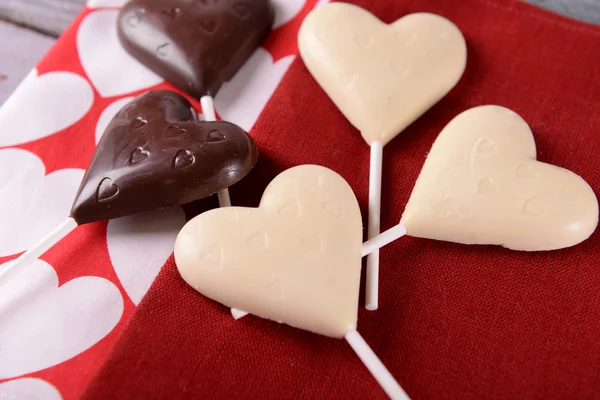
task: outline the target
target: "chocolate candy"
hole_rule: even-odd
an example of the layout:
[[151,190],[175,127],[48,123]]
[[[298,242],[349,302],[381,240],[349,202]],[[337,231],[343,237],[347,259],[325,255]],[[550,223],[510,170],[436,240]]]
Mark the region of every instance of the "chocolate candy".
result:
[[356,329],[357,321],[361,270],[362,218],[358,202],[351,188],[343,178],[332,170],[316,165],[300,165],[283,172],[266,187],[258,208],[227,207],[208,211],[189,221],[179,234],[175,246],[175,258],[179,272],[187,283],[206,296],[230,307],[240,308],[258,316],[324,335],[341,338],[350,330]]
[[78,192],[71,213],[78,224],[114,218],[190,202],[210,196],[233,185],[247,175],[257,161],[258,153],[253,141],[239,126],[226,122],[198,122],[189,102],[179,94],[167,91],[155,91],[139,96],[123,108],[110,123],[101,139]]
[[196,98],[206,95],[215,96],[223,82],[229,80],[264,40],[270,31],[275,15],[269,0],[133,0],[122,9],[118,22],[118,34],[123,47],[136,59],[173,84]]
[[514,112],[501,106],[487,105],[470,109],[455,117],[441,132],[432,147],[407,204],[401,221],[411,236],[469,244],[494,244],[515,250],[534,251],[559,249],[575,245],[587,239],[596,230],[599,215],[598,201],[593,190],[585,180],[569,170],[537,161],[535,140],[527,122]]

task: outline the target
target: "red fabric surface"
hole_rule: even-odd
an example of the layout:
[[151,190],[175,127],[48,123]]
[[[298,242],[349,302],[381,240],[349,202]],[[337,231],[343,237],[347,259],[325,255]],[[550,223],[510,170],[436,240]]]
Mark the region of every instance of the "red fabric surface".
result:
[[[412,398],[554,398],[585,399],[600,398],[600,274],[598,270],[600,236],[597,232],[587,241],[572,248],[550,252],[524,253],[493,246],[470,246],[406,237],[382,249],[381,255],[380,309],[374,312],[359,310],[358,329]],[[461,29],[468,43],[468,67],[461,81],[451,93],[385,148],[384,163],[382,221],[384,230],[398,222],[429,148],[442,128],[457,114],[476,105],[497,104],[513,109],[531,124],[538,146],[538,159],[573,170],[587,180],[597,193],[600,186],[600,105],[600,28],[570,21],[513,0],[435,0],[371,1],[363,0],[355,2],[389,23],[411,12],[428,11],[450,18]],[[384,398],[385,394],[345,342],[329,339],[250,316],[235,322],[226,308],[201,296],[183,282],[170,260],[134,314],[115,347],[87,390],[84,399],[131,398]],[[355,130],[320,89],[298,57],[251,133],[262,151],[258,166],[244,181],[232,188],[231,197],[235,205],[256,206],[267,183],[285,168],[304,163],[321,164],[341,173],[353,187],[366,216],[369,149]]]

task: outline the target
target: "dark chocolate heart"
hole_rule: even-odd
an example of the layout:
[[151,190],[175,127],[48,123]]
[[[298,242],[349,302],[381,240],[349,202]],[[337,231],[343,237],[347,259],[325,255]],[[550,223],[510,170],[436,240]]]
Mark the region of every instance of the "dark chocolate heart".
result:
[[118,21],[118,34],[123,47],[136,59],[173,84],[196,98],[206,95],[215,96],[223,82],[229,80],[264,40],[270,31],[275,16],[269,0],[132,0],[122,9]]
[[258,155],[254,142],[240,127],[227,122],[197,122],[189,102],[178,94],[167,91],[155,91],[139,96],[123,108],[110,123],[100,141],[80,187],[70,215],[80,224],[123,216],[186,203],[210,196],[234,184],[244,177],[255,165]]

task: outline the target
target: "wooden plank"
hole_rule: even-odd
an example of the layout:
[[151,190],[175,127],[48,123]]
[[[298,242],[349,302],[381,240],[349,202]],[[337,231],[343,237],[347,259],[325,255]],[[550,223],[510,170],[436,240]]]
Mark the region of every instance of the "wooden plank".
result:
[[0,38],[10,38],[10,40],[4,40],[0,42],[0,106],[5,101],[14,90],[20,82],[29,72],[50,48],[54,43],[55,39],[38,33],[33,31],[0,21]]
[[600,24],[600,0],[524,0],[530,3],[569,17],[583,21],[596,24]]
[[0,0],[0,18],[17,23],[56,37],[67,28],[72,21],[84,7],[86,0]]
[[[0,0],[0,17],[30,27],[34,29],[57,37],[69,24],[84,7],[86,0]],[[600,24],[600,0],[523,0],[528,2],[573,18],[592,23]]]

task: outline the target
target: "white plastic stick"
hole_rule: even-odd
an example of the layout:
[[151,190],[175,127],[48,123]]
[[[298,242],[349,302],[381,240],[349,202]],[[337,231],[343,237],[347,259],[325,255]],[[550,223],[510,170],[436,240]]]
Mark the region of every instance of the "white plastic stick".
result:
[[204,116],[204,120],[210,122],[216,121],[216,115],[215,111],[213,98],[211,96],[205,95],[207,96],[203,96],[200,100],[202,111]]
[[242,318],[249,314],[249,313],[238,309],[232,308],[231,311],[231,313],[234,319],[237,320]]
[[[373,142],[370,147],[370,168],[368,218],[368,240],[380,234],[381,195],[382,171],[383,143],[379,142]],[[379,269],[379,251],[377,250],[370,253],[367,258],[365,306],[367,310],[376,310],[378,307],[378,291]]]
[[231,203],[229,191],[228,189],[225,189],[217,193],[218,197],[219,205],[221,207],[231,207]]
[[77,223],[73,218],[69,217],[58,226],[38,243],[9,264],[1,269],[0,270],[0,286],[7,282],[10,278],[14,276],[28,264],[42,255],[53,246],[66,236],[79,225]]
[[[216,121],[216,115],[214,106],[214,102],[212,97],[207,95],[202,97],[200,101],[205,121],[210,122]],[[218,193],[219,207],[231,207],[231,202],[230,197],[228,189],[224,189]]]
[[351,330],[346,333],[345,338],[355,352],[380,385],[387,395],[393,400],[403,400],[410,399],[382,362],[356,330]]
[[363,257],[370,254],[375,251],[377,251],[382,247],[404,236],[407,232],[405,227],[403,224],[399,224],[386,231],[374,237],[363,243],[362,250],[362,255]]

